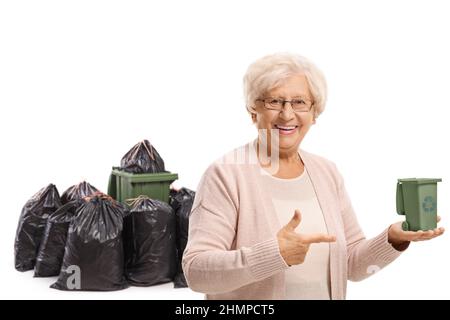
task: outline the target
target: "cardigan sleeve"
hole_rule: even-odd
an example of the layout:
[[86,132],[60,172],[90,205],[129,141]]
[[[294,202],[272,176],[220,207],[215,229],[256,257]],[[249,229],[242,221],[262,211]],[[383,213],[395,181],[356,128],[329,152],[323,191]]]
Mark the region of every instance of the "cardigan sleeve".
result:
[[352,281],[360,281],[368,277],[386,266],[398,257],[402,252],[395,249],[388,241],[388,228],[373,238],[367,240],[359,224],[354,211],[348,194],[345,187],[343,178],[335,168],[337,174],[339,202],[344,226],[344,231],[347,244],[347,261],[348,279]]
[[246,285],[266,278],[288,267],[281,255],[276,237],[270,238],[249,247],[233,248],[233,244],[238,226],[239,204],[236,182],[232,173],[220,164],[213,164],[207,169],[199,183],[189,219],[189,227],[188,242],[182,258],[182,266],[188,285],[192,290],[208,294],[214,294],[232,291]]

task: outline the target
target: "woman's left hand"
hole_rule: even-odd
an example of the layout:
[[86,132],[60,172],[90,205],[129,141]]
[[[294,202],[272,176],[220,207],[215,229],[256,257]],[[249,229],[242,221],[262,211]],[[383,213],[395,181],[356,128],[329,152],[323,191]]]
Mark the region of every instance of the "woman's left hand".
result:
[[[445,230],[443,227],[439,227],[433,230],[423,231],[422,230],[416,231],[404,231],[402,228],[402,222],[398,222],[389,226],[388,235],[388,242],[391,243],[394,248],[400,251],[402,251],[406,249],[410,241],[420,241],[429,240],[439,236],[443,234]],[[437,215],[437,223],[442,219]]]

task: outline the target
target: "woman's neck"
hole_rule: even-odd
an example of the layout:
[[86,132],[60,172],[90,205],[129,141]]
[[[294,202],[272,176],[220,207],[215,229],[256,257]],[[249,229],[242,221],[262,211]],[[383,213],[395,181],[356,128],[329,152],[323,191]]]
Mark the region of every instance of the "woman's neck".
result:
[[[272,169],[271,174],[277,177],[284,178],[293,178],[298,176],[303,172],[304,166],[297,149],[293,152],[278,152],[278,159],[272,159],[272,154],[270,146],[264,150],[264,144],[260,144],[258,140],[256,148],[258,159],[260,163],[263,168],[268,168]],[[273,171],[274,162],[276,162],[277,169]]]

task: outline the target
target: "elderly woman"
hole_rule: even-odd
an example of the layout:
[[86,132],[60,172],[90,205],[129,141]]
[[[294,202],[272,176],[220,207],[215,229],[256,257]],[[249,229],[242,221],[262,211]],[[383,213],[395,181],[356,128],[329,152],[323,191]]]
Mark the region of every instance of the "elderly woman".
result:
[[190,289],[207,294],[205,299],[345,299],[347,279],[358,281],[366,278],[398,257],[409,245],[410,241],[429,240],[444,233],[444,228],[426,231],[402,231],[401,221],[391,225],[373,239],[366,239],[358,223],[342,178],[334,163],[299,148],[303,139],[320,114],[324,111],[326,99],[326,83],[323,75],[313,63],[301,56],[292,54],[274,54],[259,59],[250,66],[244,78],[244,87],[247,109],[259,131],[256,139],[232,151],[210,165],[202,177],[191,211],[188,242],[183,257],[183,269]]

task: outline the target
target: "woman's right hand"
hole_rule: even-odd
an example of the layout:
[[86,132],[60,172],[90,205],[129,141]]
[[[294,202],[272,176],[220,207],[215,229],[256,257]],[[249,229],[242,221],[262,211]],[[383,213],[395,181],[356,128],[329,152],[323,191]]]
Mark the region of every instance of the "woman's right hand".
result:
[[306,234],[296,233],[295,230],[301,222],[301,212],[297,209],[289,223],[279,230],[277,237],[281,255],[285,261],[290,266],[303,263],[309,249],[310,244],[314,243],[331,242],[335,242],[336,238],[333,236],[326,234],[319,233],[311,234]]

